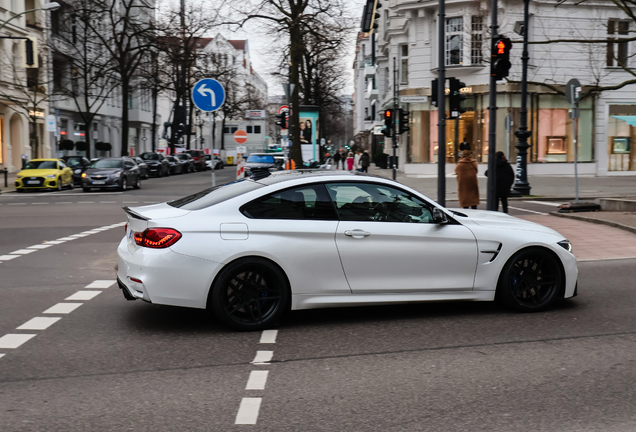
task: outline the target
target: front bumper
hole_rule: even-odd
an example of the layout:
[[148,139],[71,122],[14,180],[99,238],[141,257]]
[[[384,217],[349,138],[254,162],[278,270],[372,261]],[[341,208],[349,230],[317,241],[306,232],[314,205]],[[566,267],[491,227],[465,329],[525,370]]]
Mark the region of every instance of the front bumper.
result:
[[[50,179],[39,176],[37,180],[32,180],[28,178],[15,179],[15,185],[16,189],[23,190],[55,189],[59,188],[57,178]],[[26,184],[27,181],[33,182],[37,181],[37,184]]]
[[109,188],[117,188],[121,187],[120,180],[119,178],[115,179],[110,178],[103,180],[97,180],[84,178],[82,181],[82,187]]

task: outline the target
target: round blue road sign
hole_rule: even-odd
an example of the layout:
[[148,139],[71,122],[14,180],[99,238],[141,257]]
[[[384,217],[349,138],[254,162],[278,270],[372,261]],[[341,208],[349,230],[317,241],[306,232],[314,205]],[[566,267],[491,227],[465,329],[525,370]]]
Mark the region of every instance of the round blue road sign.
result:
[[223,104],[225,100],[225,90],[221,83],[213,79],[202,79],[195,84],[192,91],[192,98],[193,102],[201,111],[208,112],[212,112],[218,110]]

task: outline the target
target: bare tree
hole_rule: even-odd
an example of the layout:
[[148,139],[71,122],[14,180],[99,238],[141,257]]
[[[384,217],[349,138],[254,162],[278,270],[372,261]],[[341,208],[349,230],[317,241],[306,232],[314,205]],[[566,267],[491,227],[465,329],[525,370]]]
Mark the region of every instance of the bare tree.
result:
[[49,43],[53,53],[52,71],[54,97],[69,99],[73,101],[77,113],[85,125],[85,137],[87,156],[90,159],[91,147],[91,131],[94,118],[111,95],[112,90],[118,84],[111,57],[101,41],[107,39],[108,34],[100,23],[102,14],[93,10],[91,0],[77,0],[65,3],[57,18]]

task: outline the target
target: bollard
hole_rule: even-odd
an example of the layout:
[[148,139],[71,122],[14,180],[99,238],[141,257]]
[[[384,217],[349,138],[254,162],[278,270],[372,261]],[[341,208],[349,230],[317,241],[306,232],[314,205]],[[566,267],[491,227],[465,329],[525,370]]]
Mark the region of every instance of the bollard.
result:
[[3,171],[4,171],[4,186],[7,187],[8,187],[8,169],[5,167]]

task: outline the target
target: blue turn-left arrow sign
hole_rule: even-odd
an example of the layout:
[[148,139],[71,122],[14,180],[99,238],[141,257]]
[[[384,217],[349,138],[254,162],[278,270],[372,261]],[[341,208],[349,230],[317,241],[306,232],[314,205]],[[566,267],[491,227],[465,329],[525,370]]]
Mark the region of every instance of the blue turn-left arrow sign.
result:
[[223,85],[214,79],[202,79],[195,84],[192,91],[192,98],[193,102],[201,111],[208,112],[212,112],[218,110],[223,104],[225,100],[225,91]]

